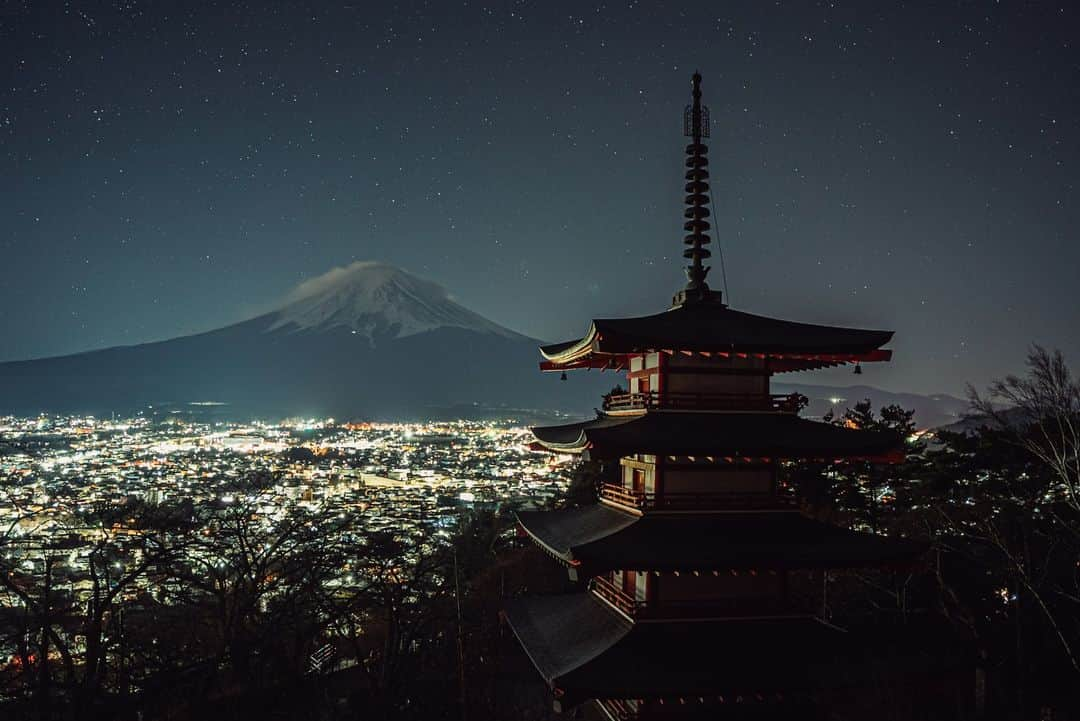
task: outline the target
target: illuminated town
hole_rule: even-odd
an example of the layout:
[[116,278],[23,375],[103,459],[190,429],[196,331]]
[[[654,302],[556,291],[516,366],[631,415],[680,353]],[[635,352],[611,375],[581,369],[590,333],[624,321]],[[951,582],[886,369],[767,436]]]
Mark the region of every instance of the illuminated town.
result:
[[[339,423],[331,419],[307,419],[273,423],[240,423],[145,416],[108,420],[90,417],[43,416],[34,418],[0,417],[0,523],[6,533],[8,555],[27,547],[25,563],[39,563],[41,546],[65,542],[75,549],[101,532],[82,521],[95,507],[120,507],[133,503],[151,505],[188,503],[224,506],[254,499],[237,498],[237,486],[259,478],[259,508],[263,522],[270,524],[290,507],[316,512],[348,511],[365,531],[390,529],[414,537],[449,538],[457,519],[467,510],[548,506],[565,494],[570,469],[550,454],[529,449],[530,433],[513,420],[424,423]],[[77,567],[81,554],[73,552],[66,561]],[[110,529],[114,534],[126,531],[121,524]],[[79,576],[79,568],[62,569]]]

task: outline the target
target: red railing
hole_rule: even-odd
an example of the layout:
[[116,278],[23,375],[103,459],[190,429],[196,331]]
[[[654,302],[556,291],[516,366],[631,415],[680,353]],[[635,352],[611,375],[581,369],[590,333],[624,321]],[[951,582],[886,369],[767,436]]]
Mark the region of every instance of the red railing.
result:
[[631,700],[611,699],[600,699],[596,701],[600,706],[608,718],[614,721],[631,721],[640,718],[640,709],[636,701]]
[[646,493],[632,491],[616,484],[602,483],[599,489],[599,497],[622,505],[634,508],[644,508],[646,501]]
[[637,617],[639,602],[614,584],[605,578],[595,577],[588,583],[591,590],[614,607],[631,617]]
[[798,394],[782,395],[770,394],[673,392],[648,391],[643,393],[628,393],[605,396],[603,406],[607,411],[648,409],[691,410],[748,411],[783,413],[797,413],[804,404],[803,397]]
[[599,486],[599,498],[631,508],[644,510],[723,509],[756,509],[787,508],[795,505],[795,500],[770,493],[728,492],[670,492],[659,494],[651,492],[635,491],[616,484],[604,483]]
[[639,601],[604,577],[595,577],[590,580],[589,587],[592,592],[626,615],[637,620],[767,616],[813,615],[819,611],[819,601],[809,596],[790,596],[786,598],[725,598],[682,600],[667,600],[656,602]]

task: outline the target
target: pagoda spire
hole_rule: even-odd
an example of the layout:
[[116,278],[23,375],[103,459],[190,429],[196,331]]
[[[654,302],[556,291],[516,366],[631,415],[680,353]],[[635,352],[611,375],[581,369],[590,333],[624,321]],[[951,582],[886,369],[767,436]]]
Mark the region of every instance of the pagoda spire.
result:
[[705,280],[710,268],[702,262],[711,256],[711,252],[705,247],[712,242],[706,231],[710,230],[708,205],[710,201],[709,193],[707,147],[701,140],[710,136],[709,110],[701,102],[701,75],[696,71],[692,78],[692,104],[687,106],[684,112],[684,135],[692,139],[686,147],[686,171],[684,228],[689,234],[684,237],[684,244],[688,246],[682,255],[691,261],[686,269],[687,285],[674,297],[674,305],[701,302],[721,302],[721,292],[710,290]]

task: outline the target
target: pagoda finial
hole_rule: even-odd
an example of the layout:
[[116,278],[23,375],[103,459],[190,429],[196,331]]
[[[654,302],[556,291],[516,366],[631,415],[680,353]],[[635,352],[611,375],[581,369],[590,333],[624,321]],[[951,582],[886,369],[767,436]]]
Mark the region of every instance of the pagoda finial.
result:
[[707,147],[701,140],[710,136],[709,110],[701,102],[701,74],[696,71],[692,77],[692,104],[687,106],[684,112],[684,135],[691,138],[691,143],[686,146],[686,171],[684,228],[689,234],[684,237],[684,243],[689,247],[684,250],[683,256],[692,262],[686,269],[688,282],[684,289],[674,296],[674,305],[698,302],[721,302],[721,293],[709,289],[705,279],[711,267],[703,265],[703,261],[712,255],[706,247],[712,241],[705,231],[711,229],[707,219],[710,214],[708,207],[709,197]]

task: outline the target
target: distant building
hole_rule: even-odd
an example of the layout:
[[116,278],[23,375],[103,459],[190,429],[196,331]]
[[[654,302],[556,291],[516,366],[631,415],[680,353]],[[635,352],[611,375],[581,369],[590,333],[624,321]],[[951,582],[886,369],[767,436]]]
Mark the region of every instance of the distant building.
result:
[[518,599],[505,606],[504,617],[549,688],[558,711],[593,699],[608,719],[765,717],[774,712],[813,718],[816,689],[837,682],[853,639],[818,615],[823,575],[829,569],[910,565],[923,554],[923,546],[911,541],[849,531],[807,518],[778,491],[777,469],[782,461],[856,459],[888,462],[902,459],[901,440],[889,434],[844,428],[799,418],[800,397],[770,394],[770,378],[777,373],[889,360],[892,332],[809,325],[731,310],[706,282],[710,224],[707,147],[708,113],[700,101],[700,75],[693,75],[693,104],[686,109],[685,239],[688,281],[667,311],[644,317],[594,320],[583,338],[541,348],[543,370],[561,373],[585,367],[626,371],[627,393],[607,396],[596,419],[533,430],[538,445],[549,450],[619,463],[619,482],[600,486],[598,502],[584,507],[517,513],[523,531],[588,588],[575,594]]

